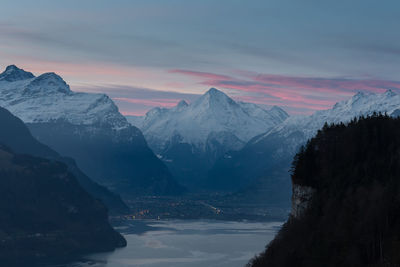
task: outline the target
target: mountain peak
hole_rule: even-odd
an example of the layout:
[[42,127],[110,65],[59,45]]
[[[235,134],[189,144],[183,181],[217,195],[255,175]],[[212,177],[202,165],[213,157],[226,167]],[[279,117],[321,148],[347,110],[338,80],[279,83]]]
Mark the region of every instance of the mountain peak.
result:
[[225,93],[215,88],[210,88],[204,95],[217,96],[222,96],[220,95],[228,96]]
[[285,112],[286,113],[283,109],[278,106],[275,105],[271,107],[270,110],[270,111],[274,111]]
[[34,92],[45,92],[49,93],[53,92],[65,93],[67,94],[72,92],[70,89],[69,85],[58,75],[52,72],[48,73],[45,73],[39,76],[32,81],[29,86],[29,92],[33,93]]
[[[189,104],[184,101],[180,101],[177,105],[170,109],[155,108],[147,112],[140,126],[150,145],[154,150],[162,154],[168,151],[175,151],[171,148],[176,144],[186,143],[193,147],[194,151],[198,149],[203,152],[208,151],[220,151],[217,144],[220,144],[223,149],[236,150],[242,145],[253,137],[269,130],[274,126],[286,119],[288,115],[277,107],[271,111],[265,109],[253,103],[236,102],[224,93],[214,88],[212,88]],[[135,124],[138,120],[132,119]],[[216,140],[215,144],[212,140]]]
[[184,100],[183,100],[179,101],[179,103],[177,105],[177,107],[187,107],[188,105],[188,103]]
[[198,98],[194,104],[196,106],[202,105],[213,106],[219,106],[229,104],[234,105],[237,103],[236,102],[223,92],[214,88],[210,88],[210,89],[199,98]]
[[280,116],[283,120],[289,117],[289,114],[284,110],[278,106],[274,105],[269,111],[273,114]]
[[361,91],[358,91],[353,97],[354,98],[358,98],[366,96],[365,95],[365,93]]
[[7,66],[5,71],[6,71],[21,70],[15,65],[13,64],[8,66]]
[[22,69],[21,69],[14,65],[11,65],[7,66],[4,72],[0,74],[0,81],[14,82],[17,81],[34,78],[35,77],[31,72],[27,72]]
[[390,89],[389,89],[387,90],[386,90],[384,94],[386,95],[384,96],[387,96],[392,97],[398,95]]
[[37,81],[51,80],[59,82],[61,82],[65,83],[65,82],[60,76],[53,72],[50,72],[42,74],[35,79]]
[[358,103],[364,99],[369,95],[371,94],[363,92],[362,91],[358,91],[350,100],[349,98],[349,103],[352,105],[354,105]]
[[180,112],[184,110],[189,106],[187,102],[185,100],[181,100],[180,102],[179,100],[179,103],[171,109],[170,110],[174,112]]

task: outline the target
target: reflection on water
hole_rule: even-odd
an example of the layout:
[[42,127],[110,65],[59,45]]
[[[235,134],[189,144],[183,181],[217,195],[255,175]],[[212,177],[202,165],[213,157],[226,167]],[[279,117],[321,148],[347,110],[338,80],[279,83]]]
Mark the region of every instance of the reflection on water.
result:
[[133,221],[119,229],[125,236],[129,246],[110,253],[95,254],[87,256],[84,262],[75,263],[68,266],[79,267],[87,266],[94,267],[123,267],[127,266],[144,267],[201,267],[205,266],[228,267],[243,266],[257,253],[262,251],[267,243],[272,240],[283,222],[262,222],[258,223],[250,222],[194,221]]

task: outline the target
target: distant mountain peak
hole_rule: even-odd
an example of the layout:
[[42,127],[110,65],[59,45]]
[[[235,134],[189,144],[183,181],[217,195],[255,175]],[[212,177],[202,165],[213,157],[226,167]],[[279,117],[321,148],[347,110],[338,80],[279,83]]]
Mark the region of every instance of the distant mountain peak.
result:
[[186,109],[189,105],[185,100],[181,100],[176,106],[171,109],[171,111],[178,112],[180,112]]
[[37,92],[46,93],[59,93],[68,94],[72,93],[68,84],[58,75],[52,72],[48,72],[50,73],[45,73],[37,77],[31,82],[30,83],[26,91],[26,93],[39,93]]
[[277,134],[283,136],[288,136],[295,131],[304,133],[304,138],[307,139],[312,137],[323,126],[325,122],[332,123],[349,122],[355,117],[372,115],[374,112],[391,114],[393,116],[397,116],[399,114],[400,100],[400,95],[390,90],[385,91],[387,92],[381,93],[359,92],[349,99],[336,103],[333,108],[319,111],[309,116],[297,116],[285,122],[282,126],[277,127],[267,134],[266,133],[265,138],[270,134]]
[[272,106],[270,110],[273,111],[285,112],[286,113],[283,109],[278,106],[274,105],[275,106]]
[[[338,106],[347,105],[345,104],[353,106],[362,105],[362,103],[364,103],[369,96],[373,95],[372,93],[359,91],[348,100],[343,102],[339,102]],[[336,108],[336,105],[335,106]]]
[[278,106],[274,105],[270,108],[273,109],[283,109]]
[[220,108],[223,106],[233,106],[237,105],[237,103],[227,95],[223,92],[214,88],[210,88],[209,90],[200,97],[194,102],[194,106],[212,107]]
[[13,64],[8,66],[7,66],[5,71],[6,71],[21,70],[15,65]]
[[0,81],[14,82],[16,81],[30,79],[35,77],[31,72],[27,72],[22,69],[21,69],[14,65],[11,65],[7,66],[4,72],[0,74]]
[[212,97],[227,97],[229,98],[225,93],[215,88],[210,88],[204,95]]
[[398,95],[390,89],[389,89],[385,91],[385,95],[391,97]]
[[129,127],[130,125],[118,110],[113,101],[103,94],[98,94],[78,92],[73,92],[65,81],[58,75],[52,72],[42,74],[36,77],[30,73],[11,65],[0,76],[0,106],[6,108],[19,117],[25,122],[47,122],[61,120],[77,125],[82,124],[86,125],[95,124],[109,125],[114,129],[124,129]]
[[159,107],[155,107],[153,108],[148,111],[147,110],[146,116],[153,117],[153,116],[157,116],[165,112],[167,110],[164,108]]
[[389,89],[384,92],[385,93],[380,93],[364,92],[360,91],[353,95],[350,99],[339,102],[334,105],[333,109],[342,109],[347,107],[347,109],[352,109],[354,108],[363,109],[363,107],[367,107],[376,102],[381,100],[385,99],[388,101],[392,101],[393,98],[397,98],[399,95],[394,92],[390,89]]
[[[252,138],[266,132],[287,119],[288,114],[276,107],[271,111],[254,103],[236,102],[224,93],[213,87],[189,104],[182,101],[172,108],[154,108],[141,118],[133,117],[128,117],[129,121],[140,128],[143,132],[149,145],[174,173],[185,185],[195,184],[207,176],[208,171],[215,161],[229,151],[238,151]],[[204,183],[200,182],[197,186]]]
[[185,100],[181,100],[181,102],[180,100],[176,107],[182,108],[183,107],[187,107],[188,105],[188,104]]
[[214,94],[221,93],[223,92],[219,90],[213,87],[209,89],[205,94]]
[[289,117],[289,115],[286,111],[281,108],[277,106],[274,106],[268,111],[272,114],[274,114],[282,119],[282,121]]
[[211,133],[227,137],[227,132],[242,142],[246,142],[251,138],[268,130],[285,120],[289,116],[286,112],[277,107],[270,110],[265,109],[258,105],[253,103],[236,102],[223,92],[214,88],[211,88],[197,99],[189,104],[182,100],[174,107],[170,109],[156,107],[147,112],[145,117],[141,119],[135,118],[128,118],[132,123],[139,126],[144,133],[149,143],[155,151],[162,151],[165,147],[170,145],[175,136],[179,136],[183,139],[179,143],[187,143],[203,151]]
[[360,98],[366,96],[366,93],[361,91],[359,91],[352,97],[355,98]]

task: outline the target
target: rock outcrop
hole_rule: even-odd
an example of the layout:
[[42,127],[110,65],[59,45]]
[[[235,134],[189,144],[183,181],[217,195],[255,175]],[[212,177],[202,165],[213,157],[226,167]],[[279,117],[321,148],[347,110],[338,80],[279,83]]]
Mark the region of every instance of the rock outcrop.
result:
[[301,218],[301,217],[305,212],[309,206],[312,199],[312,197],[315,191],[312,187],[293,184],[292,203],[291,215],[295,218]]

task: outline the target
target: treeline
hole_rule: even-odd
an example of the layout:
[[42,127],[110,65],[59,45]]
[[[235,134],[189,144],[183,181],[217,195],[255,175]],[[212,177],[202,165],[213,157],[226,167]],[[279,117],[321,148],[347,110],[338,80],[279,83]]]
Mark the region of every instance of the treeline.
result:
[[292,173],[292,183],[316,189],[308,210],[299,218],[291,217],[265,251],[250,262],[248,266],[308,266],[400,266],[400,119],[389,117],[385,114],[373,114],[372,116],[356,118],[346,124],[341,123],[324,126],[299,152],[293,160]]

